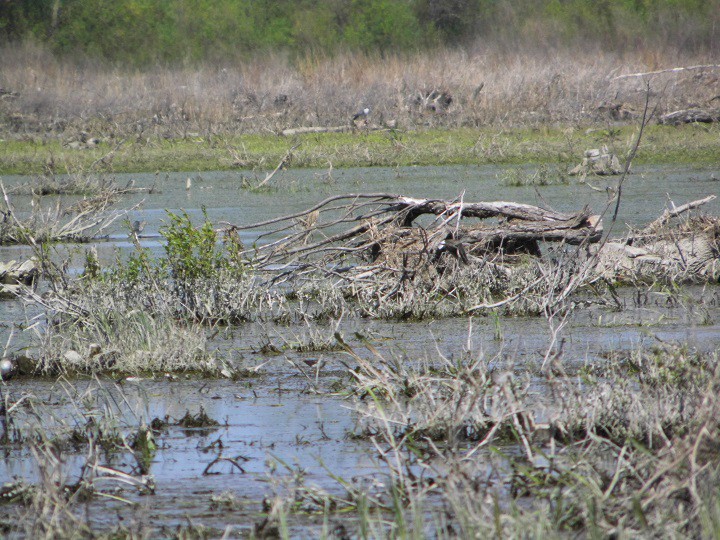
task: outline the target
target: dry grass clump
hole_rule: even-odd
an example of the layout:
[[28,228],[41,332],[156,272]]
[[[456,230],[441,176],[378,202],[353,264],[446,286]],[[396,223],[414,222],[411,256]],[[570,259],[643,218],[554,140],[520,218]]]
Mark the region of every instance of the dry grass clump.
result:
[[[180,138],[195,135],[209,136],[228,133],[275,131],[301,126],[347,126],[360,105],[372,108],[372,122],[382,125],[392,120],[403,128],[566,123],[612,120],[621,108],[625,119],[631,119],[642,107],[643,82],[640,78],[614,79],[616,75],[668,67],[713,63],[710,59],[665,52],[649,56],[640,52],[611,53],[598,50],[544,50],[514,49],[510,52],[488,45],[467,51],[446,49],[413,55],[387,55],[342,54],[330,57],[317,56],[293,61],[281,55],[267,55],[253,60],[190,68],[156,68],[143,72],[114,70],[91,64],[77,65],[55,58],[36,45],[5,45],[0,56],[0,86],[14,92],[15,98],[1,101],[3,130],[8,133],[60,136],[69,141],[81,139],[83,131],[101,139],[132,137],[142,142],[157,137]],[[707,104],[717,93],[717,78],[712,70],[661,75],[664,88],[660,112],[686,108],[691,104]]]
[[508,315],[529,315],[542,313],[545,301],[548,297],[545,281],[537,264],[530,260],[513,264],[511,268],[501,262],[502,256],[479,264],[463,265],[448,254],[440,273],[426,261],[413,267],[384,267],[365,283],[349,283],[343,287],[349,297],[357,302],[357,308],[362,316],[381,319],[418,320],[462,315],[470,312],[502,307]]
[[193,372],[219,374],[226,366],[208,350],[205,328],[191,319],[178,317],[179,307],[170,304],[171,298],[146,294],[153,291],[124,290],[117,282],[91,282],[83,279],[80,284],[70,282],[65,285],[57,284],[54,291],[41,297],[28,291],[26,299],[44,307],[44,325],[36,327],[38,356],[36,369],[45,373],[97,373],[101,372],[136,373]]
[[[122,312],[128,312],[138,308],[156,316],[168,316],[176,320],[196,322],[207,325],[223,324],[236,324],[258,320],[271,320],[285,317],[289,309],[283,291],[269,289],[263,279],[249,269],[240,273],[223,269],[212,276],[183,279],[171,277],[161,268],[153,267],[136,268],[132,261],[128,267],[120,267],[120,272],[97,275],[101,279],[94,281],[89,278],[90,288],[86,290],[77,290],[74,286],[64,294],[79,294],[84,298],[82,305],[98,302],[108,302]],[[162,259],[158,264],[164,264]]]
[[[73,384],[61,378],[47,395],[41,397],[27,392],[17,393],[8,388],[3,394],[3,419],[4,437],[0,442],[6,449],[19,446],[28,452],[37,477],[31,483],[24,479],[16,479],[0,487],[0,499],[4,505],[2,517],[13,516],[13,520],[3,521],[3,532],[12,537],[55,538],[91,538],[95,536],[83,507],[88,500],[105,498],[129,504],[126,493],[152,494],[154,490],[153,477],[146,474],[147,463],[156,450],[152,433],[147,427],[146,420],[131,404],[118,385],[96,381]],[[70,455],[76,456],[81,464],[79,470],[72,470]],[[123,465],[110,465],[113,456],[123,456]]]
[[140,310],[118,311],[106,306],[93,313],[86,312],[81,320],[54,320],[40,339],[39,369],[43,372],[58,373],[92,373],[113,371],[123,373],[158,373],[192,371],[197,372],[218,373],[222,366],[207,350],[206,337],[203,329],[196,326],[181,325],[170,319],[163,319]]
[[92,196],[70,204],[65,204],[59,199],[50,204],[42,204],[40,198],[34,200],[30,212],[17,212],[4,186],[0,183],[0,188],[3,192],[4,198],[0,205],[0,245],[15,244],[28,244],[34,246],[49,242],[86,242],[103,234],[116,220],[125,215],[126,211],[110,210],[119,193],[116,189],[102,189]]
[[76,195],[94,198],[102,196],[115,202],[121,195],[149,191],[153,188],[136,188],[133,181],[128,182],[125,186],[118,186],[113,178],[105,174],[90,174],[82,171],[67,175],[60,175],[52,172],[34,177],[31,181],[11,187],[6,190],[9,195],[31,195],[37,198],[53,195]]
[[458,360],[443,359],[413,366],[402,360],[389,360],[373,349],[369,360],[345,346],[358,368],[349,371],[356,379],[357,410],[361,418],[357,436],[369,437],[376,445],[391,488],[403,494],[403,513],[413,515],[412,502],[421,491],[424,499],[439,498],[450,527],[463,537],[474,533],[517,534],[532,522],[534,530],[547,534],[580,532],[634,537],[675,536],[705,537],[715,535],[720,527],[717,510],[720,456],[718,452],[720,371],[716,352],[706,355],[679,346],[664,344],[652,351],[642,350],[569,377],[558,361],[548,370],[517,375],[497,367],[497,360],[467,355]]

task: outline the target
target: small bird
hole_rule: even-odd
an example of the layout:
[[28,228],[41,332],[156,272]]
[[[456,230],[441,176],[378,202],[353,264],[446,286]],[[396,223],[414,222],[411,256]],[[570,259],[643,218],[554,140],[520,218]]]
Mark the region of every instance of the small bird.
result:
[[353,121],[357,121],[359,119],[364,118],[365,122],[367,123],[368,118],[371,111],[369,107],[365,107],[354,115],[352,119]]
[[443,240],[438,244],[437,253],[447,252],[456,258],[461,260],[465,264],[469,264],[470,262],[463,245],[461,241],[449,237]]
[[9,357],[5,357],[0,360],[0,379],[4,380],[8,380],[15,374],[16,368],[15,362]]
[[132,225],[132,229],[131,232],[136,235],[140,235],[143,231],[147,223],[145,220],[141,221],[139,220],[135,220]]

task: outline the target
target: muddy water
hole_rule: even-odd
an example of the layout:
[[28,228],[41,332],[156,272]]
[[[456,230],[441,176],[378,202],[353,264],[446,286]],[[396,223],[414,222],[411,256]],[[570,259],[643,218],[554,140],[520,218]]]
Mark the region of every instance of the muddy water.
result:
[[[280,346],[302,336],[306,328],[247,325],[220,334],[212,342],[233,365],[255,371],[257,375],[236,381],[174,378],[109,381],[73,381],[76,391],[102,395],[107,408],[124,430],[159,417],[172,424],[158,435],[158,449],[149,468],[157,486],[154,495],[140,496],[132,488],[113,492],[133,503],[100,497],[87,504],[86,517],[99,529],[111,529],[121,522],[148,525],[159,531],[195,523],[210,527],[218,537],[230,525],[233,533],[247,534],[260,519],[263,499],[283,490],[282,482],[302,471],[305,483],[342,494],[343,490],[331,473],[353,482],[369,484],[380,479],[371,442],[348,437],[357,427],[350,401],[343,397],[350,381],[343,364],[349,357],[336,352],[301,353],[289,351],[271,358],[258,351],[268,341]],[[606,187],[614,186],[616,179],[592,180],[594,189],[582,184],[533,188],[504,187],[500,180],[504,169],[493,167],[417,167],[398,169],[357,169],[336,171],[308,170],[279,172],[270,191],[254,192],[242,188],[244,178],[257,182],[248,172],[185,173],[154,175],[117,175],[118,185],[133,180],[137,187],[153,187],[153,192],[124,198],[122,206],[140,205],[127,218],[148,221],[140,242],[159,254],[163,251],[159,231],[169,211],[185,210],[196,220],[201,220],[203,207],[211,221],[242,225],[301,210],[330,195],[351,192],[389,192],[420,197],[473,200],[505,200],[549,206],[562,211],[574,211],[589,203],[597,213],[606,208]],[[566,333],[565,358],[571,366],[602,361],[607,351],[630,351],[661,340],[678,340],[702,349],[716,350],[720,344],[720,289],[714,286],[688,288],[678,297],[660,289],[638,299],[630,290],[623,299],[624,311],[592,306],[578,310]],[[538,318],[495,319],[491,316],[406,323],[348,320],[338,328],[361,355],[372,356],[353,335],[366,335],[383,355],[399,357],[405,362],[435,362],[440,356],[451,359],[468,352],[488,358],[492,368],[518,370],[542,362],[550,337],[548,321]],[[720,170],[691,170],[668,167],[637,167],[624,186],[619,221],[639,227],[657,217],[670,199],[677,205],[720,192]],[[88,420],[71,407],[66,391],[55,381],[14,379],[2,389],[14,399],[31,394],[59,427]],[[0,483],[20,478],[32,481],[39,476],[36,464],[25,448],[10,448],[0,463]],[[133,247],[120,221],[107,239],[94,244],[106,265]],[[0,303],[0,340],[4,344],[14,324],[31,316],[15,301]],[[171,425],[188,412],[196,414],[201,408],[221,425],[207,430],[190,430]],[[67,450],[63,464],[69,483],[75,480],[87,458],[84,450]],[[136,464],[131,454],[122,452],[102,458],[101,463],[130,473]],[[321,533],[322,518],[310,515],[303,519],[293,535],[311,537]],[[239,501],[232,511],[213,504],[212,498],[226,492],[233,493]],[[22,258],[30,253],[26,247],[0,247],[2,260]],[[79,266],[85,246],[65,247]],[[17,212],[28,211],[30,198],[14,197]],[[28,180],[20,177],[4,177],[6,187]],[[234,459],[242,471],[230,461],[221,461],[205,470],[219,456]],[[717,215],[720,205],[717,200],[705,208]],[[23,342],[22,332],[16,329],[13,346]],[[336,328],[319,326],[319,333],[331,335]],[[258,233],[247,233],[242,240],[252,244]],[[0,509],[0,517],[15,510]]]

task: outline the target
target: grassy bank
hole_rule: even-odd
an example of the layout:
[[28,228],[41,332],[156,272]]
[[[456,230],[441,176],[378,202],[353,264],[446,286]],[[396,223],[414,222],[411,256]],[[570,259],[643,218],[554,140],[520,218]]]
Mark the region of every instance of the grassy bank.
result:
[[[622,158],[627,154],[637,134],[637,126],[610,127],[597,126],[584,128],[562,127],[508,129],[497,128],[360,131],[345,133],[306,134],[289,137],[265,134],[210,136],[192,135],[176,139],[154,138],[137,141],[102,141],[94,148],[73,148],[59,140],[5,140],[0,147],[0,174],[39,174],[51,168],[56,173],[94,170],[108,172],[179,171],[246,169],[273,169],[292,148],[290,165],[296,167],[406,166],[413,165],[548,163],[573,165],[581,161],[584,150],[605,145]],[[719,128],[715,126],[689,125],[684,127],[652,126],[648,128],[635,162],[706,164],[717,163]]]

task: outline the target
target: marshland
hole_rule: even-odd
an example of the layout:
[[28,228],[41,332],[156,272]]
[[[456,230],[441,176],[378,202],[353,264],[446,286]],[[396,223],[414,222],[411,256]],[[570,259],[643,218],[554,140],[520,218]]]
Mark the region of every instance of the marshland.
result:
[[[176,16],[172,28],[158,11],[144,35],[114,34],[115,7],[103,7],[108,36],[127,38],[127,49],[115,50],[90,30],[81,2],[47,2],[52,17],[0,7],[0,16],[15,24],[0,52],[0,287],[1,398],[0,531],[8,538],[425,538],[520,537],[711,538],[720,535],[720,363],[720,69],[717,65],[717,10],[680,2],[678,18],[660,4],[639,12],[621,2],[586,9],[580,0],[560,11],[478,2],[478,19],[467,3],[406,3],[384,13],[405,30],[387,36],[358,2],[344,11],[320,1],[302,22],[280,2],[267,17],[278,24],[247,46],[249,27],[235,37],[238,51],[208,38],[234,29]],[[307,25],[325,20],[324,42]],[[188,36],[176,51],[172,31]],[[244,16],[258,17],[259,1]]]

